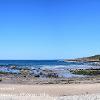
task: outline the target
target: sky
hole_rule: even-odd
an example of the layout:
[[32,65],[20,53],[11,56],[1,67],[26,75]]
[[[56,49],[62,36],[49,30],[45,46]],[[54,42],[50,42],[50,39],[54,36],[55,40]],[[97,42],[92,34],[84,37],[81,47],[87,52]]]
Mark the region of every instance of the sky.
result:
[[34,59],[60,59],[73,58],[89,56],[97,54],[100,54],[100,0],[0,0],[0,59],[8,59],[6,60],[13,59]]

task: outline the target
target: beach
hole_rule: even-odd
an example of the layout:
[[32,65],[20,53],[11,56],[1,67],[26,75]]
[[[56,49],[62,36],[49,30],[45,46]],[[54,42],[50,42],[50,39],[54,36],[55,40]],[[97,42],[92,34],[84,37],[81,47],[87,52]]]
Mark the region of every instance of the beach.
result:
[[0,95],[0,100],[100,100],[100,94],[89,94],[85,95],[81,95],[67,96],[54,97],[48,96],[30,96],[28,95],[29,96],[24,96],[10,95]]
[[43,94],[53,96],[63,96],[76,95],[87,94],[91,94],[100,93],[100,84],[98,83],[94,83],[96,84],[75,84],[59,85],[24,85],[16,84],[18,85],[14,84],[0,84],[0,93],[3,94],[3,93],[6,94],[35,94],[33,95],[37,94],[35,95]]
[[[12,100],[9,98],[12,98],[14,100],[35,100],[37,97],[37,100],[67,100],[68,97],[69,99],[69,100],[75,96],[78,98],[83,98],[82,100],[84,100],[84,98],[89,98],[91,97],[89,96],[95,97],[95,96],[99,98],[95,100],[100,100],[100,98],[99,93],[100,95],[100,84],[98,83],[94,83],[96,84],[72,84],[58,85],[52,84],[54,85],[29,85],[13,84],[0,84],[0,98],[1,98],[0,100]],[[73,100],[77,100],[78,99],[73,99]],[[91,100],[93,99],[94,100],[93,97]],[[3,98],[5,99],[2,99]],[[79,99],[80,100],[82,99]]]
[[13,61],[15,62],[9,61],[0,61],[1,62],[0,69],[0,100],[100,100],[100,66],[97,64],[85,62],[65,62],[59,61],[61,62],[55,61]]

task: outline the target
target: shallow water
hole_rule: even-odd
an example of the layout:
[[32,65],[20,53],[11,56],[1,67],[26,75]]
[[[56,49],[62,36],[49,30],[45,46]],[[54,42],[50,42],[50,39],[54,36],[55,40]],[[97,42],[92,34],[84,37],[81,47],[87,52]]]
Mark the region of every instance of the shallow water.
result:
[[[76,75],[72,74],[67,70],[74,69],[83,69],[96,68],[100,68],[100,66],[95,66],[95,65],[94,63],[78,62],[67,62],[56,60],[0,60],[0,71],[6,72],[19,73],[18,67],[19,68],[27,68],[33,70],[34,70],[35,73],[39,74],[40,71],[46,69],[56,71],[60,78],[61,77],[79,77],[82,75]],[[16,69],[11,69],[11,66],[16,66]]]

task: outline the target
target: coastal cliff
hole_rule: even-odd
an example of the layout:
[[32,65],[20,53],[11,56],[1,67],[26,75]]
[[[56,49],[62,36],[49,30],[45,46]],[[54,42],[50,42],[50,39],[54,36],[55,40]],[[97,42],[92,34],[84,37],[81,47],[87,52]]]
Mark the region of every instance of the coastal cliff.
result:
[[100,55],[93,55],[95,56],[86,57],[73,59],[66,59],[63,61],[70,61],[83,62],[100,62]]

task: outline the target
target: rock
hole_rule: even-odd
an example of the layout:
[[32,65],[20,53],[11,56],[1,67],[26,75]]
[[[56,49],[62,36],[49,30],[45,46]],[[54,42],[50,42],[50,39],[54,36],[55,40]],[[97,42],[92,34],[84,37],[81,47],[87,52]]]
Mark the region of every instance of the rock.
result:
[[16,66],[10,66],[10,69],[16,69]]
[[40,77],[40,75],[34,75],[34,77]]
[[30,75],[30,70],[26,70],[22,69],[20,72],[20,74],[24,76],[25,77],[29,75]]

